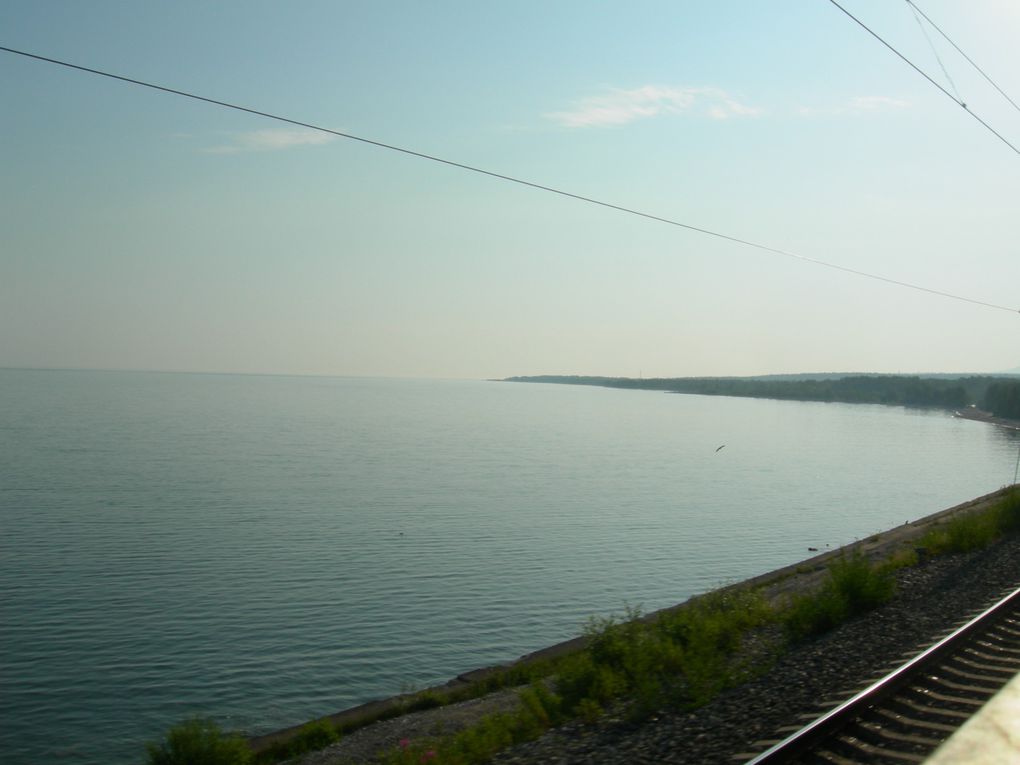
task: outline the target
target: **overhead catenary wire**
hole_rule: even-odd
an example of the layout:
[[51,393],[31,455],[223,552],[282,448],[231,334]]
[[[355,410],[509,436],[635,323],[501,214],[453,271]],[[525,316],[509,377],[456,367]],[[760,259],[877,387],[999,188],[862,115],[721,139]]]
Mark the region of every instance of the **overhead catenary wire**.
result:
[[1020,149],[995,129],[960,100],[942,86],[899,51],[835,0],[828,1],[860,26],[907,64],[941,92],[949,98],[1017,154],[1020,154]]
[[980,300],[840,265],[773,247],[749,240],[624,206],[437,156],[272,113],[106,71],[0,45],[1,51],[185,98],[324,133],[411,156],[504,181],[662,223],[755,249],[892,285],[988,308],[1020,314],[1020,309]]
[[911,0],[905,1],[918,13],[962,56],[979,72],[990,85],[994,88],[1018,111],[1020,111],[1020,106],[975,62],[921,9]]
[[938,63],[955,96],[955,100],[963,106],[966,105],[962,98],[958,89],[936,48],[921,20],[918,9],[911,3],[907,0],[916,22]]

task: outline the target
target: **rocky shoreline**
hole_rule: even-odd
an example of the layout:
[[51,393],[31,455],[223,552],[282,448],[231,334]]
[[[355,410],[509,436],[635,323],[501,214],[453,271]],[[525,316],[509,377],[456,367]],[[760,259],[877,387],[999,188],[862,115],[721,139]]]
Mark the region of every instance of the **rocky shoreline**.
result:
[[[756,740],[776,738],[776,728],[795,723],[798,715],[820,711],[819,702],[846,697],[888,665],[896,664],[904,653],[931,642],[1008,589],[1020,586],[1020,539],[1006,539],[982,551],[923,560],[919,565],[898,571],[896,597],[885,606],[781,657],[767,673],[723,694],[693,713],[665,710],[638,726],[610,713],[596,723],[573,722],[550,731],[537,740],[507,750],[492,760],[496,763],[725,763],[732,765],[734,753],[753,751]],[[485,714],[512,709],[517,699],[513,689],[446,707],[406,715],[361,728],[329,748],[293,760],[301,765],[345,765],[372,762],[378,752],[397,746],[401,738],[416,739],[458,730]],[[919,537],[932,525],[956,513],[977,509],[995,499],[997,492],[867,539],[858,546],[868,555],[879,559]],[[773,595],[809,587],[822,576],[829,560],[840,551],[833,551],[735,586],[757,585]],[[576,640],[524,657],[522,661],[575,648]]]
[[972,406],[964,409],[955,411],[954,415],[959,418],[982,422],[997,425],[1008,429],[1020,431],[1020,420],[1009,419],[996,416],[990,412],[985,411]]

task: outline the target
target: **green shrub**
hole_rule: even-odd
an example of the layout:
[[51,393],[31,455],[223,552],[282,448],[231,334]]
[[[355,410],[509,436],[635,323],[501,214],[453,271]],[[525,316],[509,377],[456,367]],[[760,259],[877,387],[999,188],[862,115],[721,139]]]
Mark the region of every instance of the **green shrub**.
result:
[[850,557],[842,556],[830,566],[830,574],[832,585],[845,601],[849,617],[872,610],[890,599],[895,592],[895,580],[890,571],[881,566],[875,566],[862,554],[855,551]]
[[797,638],[819,635],[834,628],[846,619],[846,613],[843,601],[830,589],[822,589],[821,591],[808,595],[799,595],[793,597],[784,615],[784,622],[791,635]]
[[668,695],[669,703],[687,706],[698,706],[706,702],[720,691],[745,679],[754,668],[748,662],[736,659],[747,634],[773,621],[776,614],[760,593],[752,591],[740,591],[728,593],[714,593],[701,597],[683,608],[661,617],[657,627],[680,651],[676,659],[683,682],[671,689]]
[[556,688],[567,709],[574,709],[585,700],[589,700],[600,707],[624,692],[628,686],[624,678],[609,666],[596,664],[591,654],[587,651],[582,651],[569,657],[561,663],[560,671],[556,678]]
[[922,539],[921,545],[935,555],[960,552],[968,552],[987,546],[998,534],[996,519],[992,513],[980,513],[957,516],[943,525],[929,531]]
[[1020,532],[1020,489],[1014,487],[1005,496],[992,510],[996,517],[996,524],[1001,533],[1015,533]]
[[311,722],[303,726],[300,731],[291,741],[291,749],[295,754],[322,749],[339,740],[340,735],[336,727],[326,719]]
[[855,551],[850,557],[842,556],[830,565],[827,577],[819,591],[794,598],[784,614],[784,620],[789,631],[797,638],[821,634],[837,626],[848,619],[876,608],[890,599],[895,592],[894,565],[873,565],[859,551]]
[[773,611],[760,593],[751,591],[710,593],[689,603],[684,607],[660,617],[659,629],[681,647],[698,651],[731,654],[740,647],[742,637],[748,631],[770,622],[774,617]]
[[956,516],[949,521],[930,530],[922,539],[919,544],[935,555],[949,553],[968,552],[982,548],[1003,535],[1020,532],[1020,491],[1014,488],[1005,494],[1003,498],[984,511]]
[[588,723],[594,723],[600,718],[603,712],[602,706],[592,699],[588,698],[584,698],[576,706],[575,711],[581,719]]
[[544,683],[538,682],[533,684],[522,692],[520,696],[522,707],[530,716],[544,728],[554,726],[563,721],[563,701],[559,696],[549,690]]
[[161,743],[147,743],[148,759],[149,765],[246,765],[251,762],[252,754],[246,742],[238,734],[224,734],[212,720],[194,718],[181,723],[170,729]]
[[626,697],[631,718],[642,718],[664,707],[693,707],[704,703],[718,692],[746,676],[752,667],[736,658],[748,632],[774,619],[772,609],[757,592],[712,593],[694,600],[672,613],[663,614],[652,623],[640,620],[637,610],[628,610],[627,621],[600,619],[589,622],[586,649],[561,663],[556,683],[565,712],[593,719],[611,700]]

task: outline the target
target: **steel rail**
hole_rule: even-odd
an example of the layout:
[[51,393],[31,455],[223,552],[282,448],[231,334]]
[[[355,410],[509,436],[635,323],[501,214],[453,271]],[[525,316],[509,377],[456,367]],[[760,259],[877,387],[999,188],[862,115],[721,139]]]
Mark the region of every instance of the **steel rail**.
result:
[[958,643],[988,626],[999,615],[1020,601],[1020,587],[917,656],[844,702],[745,763],[745,765],[774,765],[811,750],[813,746],[845,726],[872,702],[891,695],[908,683],[920,669],[939,660],[953,651]]

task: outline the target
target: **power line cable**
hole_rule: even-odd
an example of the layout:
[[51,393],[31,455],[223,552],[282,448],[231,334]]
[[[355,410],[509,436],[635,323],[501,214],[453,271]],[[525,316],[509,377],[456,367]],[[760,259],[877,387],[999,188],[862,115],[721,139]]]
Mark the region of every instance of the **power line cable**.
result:
[[1020,154],[1020,150],[978,115],[968,108],[966,104],[959,100],[900,52],[841,5],[835,0],[828,1],[836,7],[865,30],[939,90],[958,105],[1017,154]]
[[979,300],[839,265],[660,216],[541,184],[421,152],[263,111],[124,76],[0,45],[0,50],[44,62],[203,102],[332,135],[520,185],[666,224],[756,249],[881,282],[976,305],[1012,313],[1020,313],[1020,309]]
[[975,62],[921,9],[911,0],[905,0],[918,13],[944,38],[984,77],[986,81],[990,84],[1016,109],[1020,112],[1020,106],[995,83],[976,62]]
[[955,100],[962,106],[966,106],[955,83],[950,75],[926,29],[923,24],[917,8],[907,1],[911,9],[916,22],[927,42],[953,92],[956,96]]

